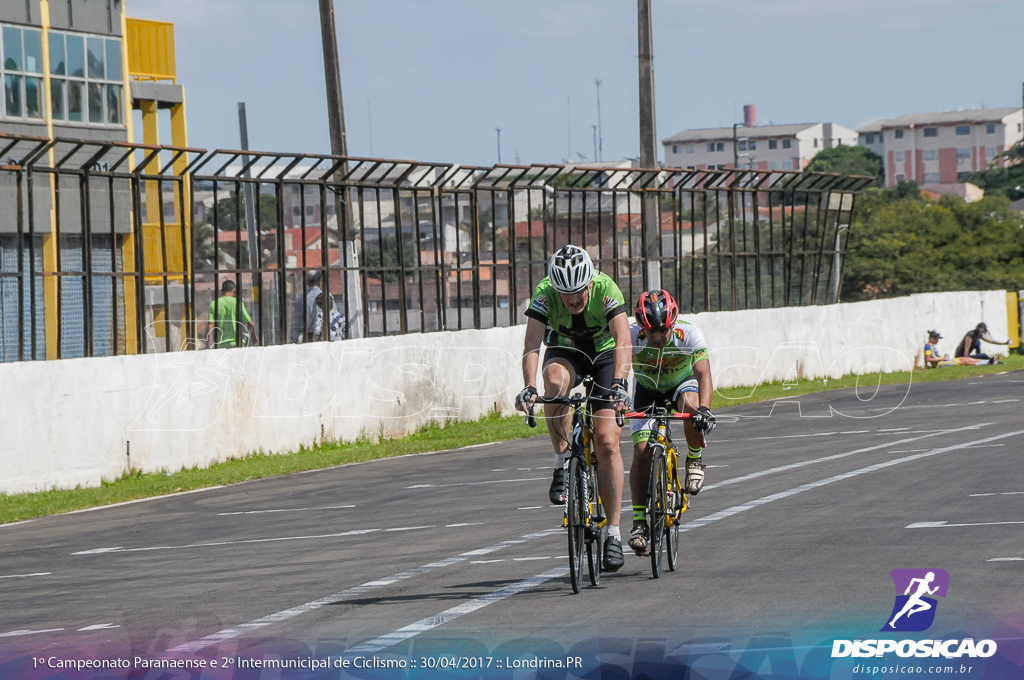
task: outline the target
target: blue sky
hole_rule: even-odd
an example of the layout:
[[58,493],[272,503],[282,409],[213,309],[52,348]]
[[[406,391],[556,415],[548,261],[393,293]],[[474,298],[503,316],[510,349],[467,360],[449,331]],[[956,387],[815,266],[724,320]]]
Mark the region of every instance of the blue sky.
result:
[[[502,163],[553,163],[594,159],[594,126],[598,123],[596,79],[600,79],[601,160],[610,161],[639,156],[636,1],[625,0],[334,0],[350,155],[491,166],[498,161],[498,132]],[[855,128],[874,120],[908,113],[1021,105],[1024,57],[1019,35],[1024,19],[1024,2],[1011,0],[652,0],[658,140],[685,129],[726,126],[742,121],[743,104],[756,104],[760,125],[828,121]],[[330,153],[317,0],[125,0],[128,16],[175,23],[178,79],[185,86],[190,146],[209,148],[239,148],[237,103],[245,102],[252,150]]]

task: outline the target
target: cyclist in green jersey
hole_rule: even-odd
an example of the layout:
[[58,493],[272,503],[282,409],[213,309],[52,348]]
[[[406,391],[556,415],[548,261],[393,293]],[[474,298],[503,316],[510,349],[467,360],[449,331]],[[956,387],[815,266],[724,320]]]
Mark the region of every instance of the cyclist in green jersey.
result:
[[[715,418],[710,409],[713,395],[713,387],[707,345],[698,327],[678,319],[678,307],[671,295],[663,290],[651,290],[642,294],[635,309],[635,322],[631,327],[634,408],[640,411],[655,405],[693,414],[682,423],[688,449],[685,470],[684,492],[694,495],[702,488],[705,468],[701,455],[705,444],[704,435],[715,427]],[[649,529],[645,514],[651,459],[648,443],[654,422],[635,420],[631,429],[635,455],[629,472],[634,515],[629,545],[637,554],[646,554],[649,541]]]
[[[589,254],[577,246],[567,245],[556,252],[549,261],[548,276],[538,284],[525,314],[528,318],[522,363],[525,386],[515,401],[521,411],[531,410],[538,393],[536,381],[541,343],[547,344],[541,371],[545,396],[565,396],[588,374],[594,379],[592,396],[604,399],[593,404],[595,452],[598,460],[598,487],[607,513],[608,537],[604,544],[603,567],[609,571],[616,571],[624,565],[619,525],[620,520],[624,471],[620,448],[621,427],[616,423],[615,410],[624,411],[628,405],[627,378],[630,365],[630,339],[627,307],[621,291],[611,278],[595,270]],[[554,504],[563,504],[565,489],[565,462],[571,429],[571,414],[566,406],[545,404],[545,414],[556,456],[548,499]]]
[[256,326],[244,304],[237,297],[237,287],[233,280],[224,280],[221,286],[221,296],[215,300],[211,301],[208,319],[207,341],[209,346],[213,348],[232,348],[236,346],[239,336],[246,340],[244,328],[238,320],[240,314],[242,321],[251,331],[250,344],[258,344]]

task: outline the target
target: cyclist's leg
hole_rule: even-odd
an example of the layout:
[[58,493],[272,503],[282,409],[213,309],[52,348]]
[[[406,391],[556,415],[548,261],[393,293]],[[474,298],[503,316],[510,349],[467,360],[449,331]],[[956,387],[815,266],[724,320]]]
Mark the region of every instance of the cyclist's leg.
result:
[[[620,449],[621,427],[617,424],[613,404],[609,401],[593,402],[594,448],[598,463],[598,479],[599,491],[607,516],[608,538],[605,544],[604,567],[610,571],[615,571],[624,564],[622,556],[620,522],[624,468]],[[614,374],[614,350],[601,353],[595,360],[592,369],[594,384],[592,395],[601,398],[608,398],[611,393],[611,385]]]
[[[702,461],[702,451],[706,444],[703,434],[694,428],[691,419],[684,420],[683,429],[687,446],[686,460],[684,466],[685,474],[684,489],[688,494],[696,495],[703,486],[705,466]],[[677,389],[674,395],[677,410],[691,414],[696,412],[699,405],[698,387],[696,379],[691,379],[681,384]]]
[[[564,465],[571,434],[571,410],[565,406],[554,404],[545,404],[544,408],[547,425],[555,456],[549,493],[549,501],[553,504],[560,504],[564,501],[565,487],[565,476]],[[542,375],[545,396],[565,396],[577,383],[581,376],[573,356],[578,353],[560,348],[549,348],[545,354]]]
[[[645,553],[648,546],[649,532],[646,515],[646,510],[651,461],[651,453],[648,443],[654,425],[654,421],[634,420],[631,423],[631,436],[634,446],[634,453],[630,471],[630,488],[633,512],[633,519],[629,544],[632,549],[640,554]],[[634,382],[633,396],[634,402],[633,406],[635,411],[642,411],[655,404],[656,394]]]

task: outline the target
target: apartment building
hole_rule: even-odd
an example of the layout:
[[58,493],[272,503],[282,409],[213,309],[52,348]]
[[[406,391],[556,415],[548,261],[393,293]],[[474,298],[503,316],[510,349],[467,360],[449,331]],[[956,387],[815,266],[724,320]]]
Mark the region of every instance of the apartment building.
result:
[[841,145],[857,145],[858,133],[851,129],[831,122],[758,126],[756,122],[756,109],[751,105],[744,106],[744,123],[722,128],[686,130],[675,134],[662,141],[666,167],[703,169],[746,168],[760,170],[803,170],[819,151]]
[[874,122],[858,130],[860,144],[877,153],[884,161],[885,185],[891,187],[904,180],[916,181],[923,188],[942,193],[962,193],[962,183],[969,174],[1002,163],[996,156],[1024,138],[1024,111],[1020,108],[994,108],[932,113],[917,113]]

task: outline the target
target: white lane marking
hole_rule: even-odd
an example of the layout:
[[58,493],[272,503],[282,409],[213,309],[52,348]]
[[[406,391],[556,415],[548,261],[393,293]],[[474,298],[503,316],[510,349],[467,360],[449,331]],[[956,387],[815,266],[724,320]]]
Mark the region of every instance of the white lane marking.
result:
[[987,561],[991,562],[1010,561],[1024,561],[1024,557],[1004,557],[1002,558],[991,558]]
[[911,429],[908,427],[904,427],[900,428],[891,428],[879,429],[877,433],[888,433],[905,431]]
[[358,535],[381,531],[381,529],[365,529],[329,534],[255,539],[201,543],[173,546],[155,546],[135,548],[114,547],[108,548],[100,548],[75,552],[71,555],[90,555],[117,552],[140,552],[160,550],[176,550],[194,548],[217,547],[229,545],[247,544],[301,540],[310,540]]
[[995,492],[983,493],[969,494],[969,497],[998,496],[999,495],[1019,495],[1024,494],[1024,491],[1016,491],[1012,492]]
[[984,526],[1003,525],[1024,524],[1024,521],[1002,521],[974,523],[961,523],[951,524],[946,521],[926,521],[924,522],[917,522],[906,526],[907,529],[930,528],[961,527]]
[[476,549],[399,573],[385,579],[371,581],[304,604],[274,613],[256,620],[217,632],[194,641],[181,644],[167,650],[168,655],[194,653],[199,650],[248,633],[339,602],[356,598],[372,590],[391,585],[403,580],[428,573],[460,562],[472,560],[508,547],[521,545],[529,541],[563,531],[561,528],[545,530],[482,548]]
[[[761,477],[791,470],[819,463],[828,462],[857,454],[870,452],[916,441],[929,437],[935,436],[942,432],[936,432],[928,434],[861,448],[846,452],[768,469],[761,471],[711,484],[705,485],[704,489],[709,489],[744,482]],[[944,433],[950,434],[973,430],[990,424],[984,423],[978,425],[974,425],[946,431]]]
[[839,432],[823,432],[819,433],[785,435],[779,436],[763,436],[750,438],[753,440],[773,440],[782,439],[805,438],[829,436],[837,434]]
[[121,626],[118,624],[105,623],[103,624],[96,624],[77,629],[80,631],[104,630],[118,628]]
[[55,628],[53,629],[38,629],[40,630],[23,629],[1,633],[0,634],[0,638],[7,637],[14,637],[28,635],[45,633],[62,631],[65,628]]
[[525,482],[537,481],[544,478],[519,478],[515,479],[495,480],[481,480],[464,483],[435,484],[431,483],[425,484],[420,484],[403,487],[405,489],[440,488],[467,486],[473,486],[485,484],[501,484]]
[[552,579],[562,577],[568,573],[568,567],[558,567],[528,579],[515,583],[496,591],[462,603],[440,613],[423,619],[390,633],[364,643],[346,651],[344,655],[365,655],[374,653],[446,624],[455,619],[532,588]]
[[472,526],[483,525],[483,522],[467,522],[465,523],[456,523],[445,525],[446,528],[456,528],[461,527]]
[[520,557],[512,558],[512,561],[532,561],[554,559],[561,559],[565,557],[564,555],[562,556],[546,556],[524,557]]
[[530,510],[541,509],[549,506],[524,506],[526,507],[520,507],[516,509],[518,510]]
[[412,531],[416,530],[433,528],[434,525],[424,525],[420,526],[400,527],[384,529],[383,532],[393,532]]
[[37,572],[35,573],[20,574],[4,575],[0,575],[0,579],[25,578],[42,576],[51,575],[53,572]]
[[245,511],[225,512],[217,513],[216,516],[226,516],[243,515],[264,514],[298,512],[319,511],[323,510],[350,509],[356,507],[355,505],[344,505],[340,506],[332,506],[305,508],[283,509],[273,509]]
[[927,452],[886,461],[830,477],[738,505],[708,516],[691,521],[680,526],[680,531],[690,531],[714,522],[766,504],[774,501],[788,498],[803,492],[819,488],[837,482],[904,463],[918,460],[947,452],[959,450],[964,446],[981,444],[1024,434],[1024,429],[961,444],[937,448]]
[[843,431],[839,433],[841,434],[856,434],[867,433],[871,431],[869,430],[859,430],[855,431]]

